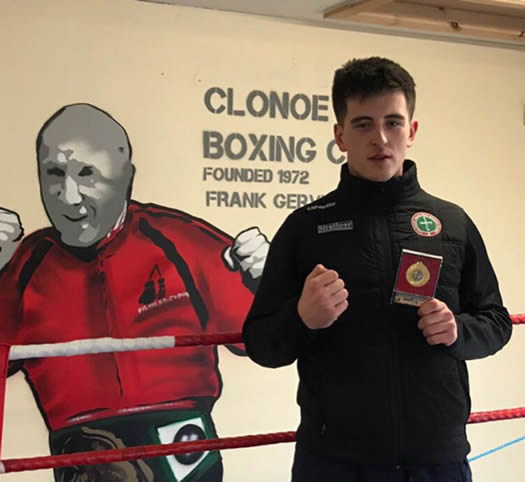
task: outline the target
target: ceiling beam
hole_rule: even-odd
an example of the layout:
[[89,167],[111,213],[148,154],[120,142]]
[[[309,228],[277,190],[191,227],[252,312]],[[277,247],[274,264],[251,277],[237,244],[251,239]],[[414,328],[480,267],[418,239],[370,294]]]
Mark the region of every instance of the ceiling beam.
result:
[[356,0],[349,0],[351,1],[346,1],[324,10],[323,15],[324,18],[347,18],[358,14],[362,12],[368,12],[373,11],[388,4],[393,2],[393,0],[363,0],[356,2]]
[[[490,13],[481,7],[482,0],[472,0],[452,2],[445,2],[422,0],[403,0],[377,1],[371,0],[357,3],[344,2],[324,12],[324,17],[328,19],[344,20],[355,23],[441,33],[472,37],[510,41],[525,45],[525,1],[520,1],[520,8],[516,9],[516,4],[509,9],[509,1],[514,2],[519,0],[484,0],[491,3],[492,9],[496,3],[498,7],[497,13]],[[476,1],[483,11],[474,11]]]
[[491,14],[452,8],[445,8],[417,3],[393,2],[378,13],[390,15],[403,19],[420,20],[428,20],[436,22],[442,22],[459,26],[476,26],[505,31],[505,30],[512,31],[518,34],[525,31],[525,9],[524,16],[520,17],[515,15]]
[[465,3],[475,4],[479,4],[496,7],[512,8],[525,9],[525,0],[461,0]]
[[519,32],[501,28],[478,25],[458,25],[458,24],[421,18],[405,18],[387,14],[375,13],[363,13],[353,18],[353,22],[357,22],[362,24],[404,29],[415,30],[422,32],[432,32],[450,34],[460,37],[482,38],[510,42],[525,45],[525,32]]

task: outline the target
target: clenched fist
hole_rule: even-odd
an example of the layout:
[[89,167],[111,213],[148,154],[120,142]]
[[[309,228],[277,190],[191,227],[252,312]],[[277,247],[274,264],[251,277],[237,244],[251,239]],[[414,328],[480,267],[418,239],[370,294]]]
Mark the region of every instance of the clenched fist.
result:
[[17,213],[6,209],[0,208],[0,270],[9,261],[23,235],[23,228],[19,217]]
[[234,240],[233,245],[224,252],[224,260],[227,266],[232,270],[240,270],[245,285],[254,292],[258,286],[262,274],[269,249],[269,243],[267,237],[256,227],[252,227],[239,233]]
[[418,311],[419,318],[418,327],[422,332],[428,344],[433,345],[442,344],[446,346],[450,346],[456,341],[458,336],[457,329],[457,324],[454,315],[445,303],[436,299],[430,299],[421,306]]
[[323,265],[319,264],[312,271],[305,280],[301,296],[298,303],[298,312],[305,325],[311,329],[317,329],[326,328],[333,324],[337,319],[348,307],[348,292],[345,288],[345,284],[336,271],[327,269]]

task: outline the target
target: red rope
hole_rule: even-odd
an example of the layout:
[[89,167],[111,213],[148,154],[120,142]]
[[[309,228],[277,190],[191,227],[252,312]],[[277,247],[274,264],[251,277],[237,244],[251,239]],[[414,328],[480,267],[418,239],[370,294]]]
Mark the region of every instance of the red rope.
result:
[[513,324],[519,325],[521,324],[525,324],[525,314],[517,314],[515,315],[511,315],[511,318],[513,322]]
[[478,423],[494,421],[506,420],[520,418],[525,418],[525,407],[520,408],[499,410],[483,412],[476,412],[471,414],[467,423]]
[[217,439],[209,439],[192,442],[180,442],[170,444],[139,446],[122,449],[115,449],[92,452],[80,452],[72,454],[39,457],[23,459],[11,459],[2,461],[6,473],[84,465],[92,465],[165,456],[181,453],[200,452],[206,451],[258,446],[282,443],[295,441],[295,431],[279,433]]
[[234,333],[211,334],[191,335],[181,335],[175,337],[175,344],[177,347],[186,346],[215,345],[220,345],[242,343],[242,335],[239,331]]
[[[242,333],[232,332],[234,333],[211,334],[193,335],[186,335],[176,336],[176,346],[188,346],[211,345],[221,345],[242,343]],[[525,324],[525,314],[518,314],[514,315],[511,315],[512,323],[518,325]]]
[[[150,445],[100,451],[84,452],[54,456],[48,456],[20,459],[10,459],[2,461],[6,473],[85,465],[93,465],[152,458],[182,453],[200,452],[259,446],[292,442],[296,440],[295,432],[278,433],[216,439],[209,439],[192,442],[182,442],[159,445]],[[520,408],[499,410],[496,411],[472,413],[467,423],[476,423],[521,418],[525,418],[525,407]]]

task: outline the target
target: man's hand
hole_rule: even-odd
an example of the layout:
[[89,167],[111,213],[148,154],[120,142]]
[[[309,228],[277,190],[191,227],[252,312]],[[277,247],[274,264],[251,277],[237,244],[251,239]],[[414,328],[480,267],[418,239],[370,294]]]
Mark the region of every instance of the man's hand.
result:
[[6,209],[0,208],[0,270],[8,262],[16,249],[23,235],[23,228],[19,217],[17,213]]
[[246,286],[254,292],[258,286],[262,274],[269,249],[269,243],[267,238],[256,226],[239,233],[235,238],[232,246],[227,249],[224,253],[224,260],[229,269],[241,271],[242,278]]
[[348,292],[345,288],[345,284],[339,277],[336,271],[330,270],[319,264],[312,271],[305,280],[302,293],[298,303],[298,312],[305,325],[311,329],[317,329],[326,328],[332,325],[337,319],[348,307]]
[[458,336],[456,319],[454,315],[445,303],[433,298],[426,302],[419,308],[418,313],[420,319],[418,323],[418,327],[421,331],[430,345],[442,344],[446,346],[450,346],[456,341]]

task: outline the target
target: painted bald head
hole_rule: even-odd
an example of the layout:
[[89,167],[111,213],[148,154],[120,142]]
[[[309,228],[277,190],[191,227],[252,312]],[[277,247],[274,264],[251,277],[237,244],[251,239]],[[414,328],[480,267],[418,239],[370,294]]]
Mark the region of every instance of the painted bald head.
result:
[[67,245],[79,247],[91,246],[109,234],[123,214],[132,183],[134,169],[131,161],[132,149],[125,129],[107,113],[89,104],[75,104],[64,107],[54,114],[43,126],[38,135],[36,144],[41,194],[42,200],[47,214],[54,227],[60,232],[62,241]]

